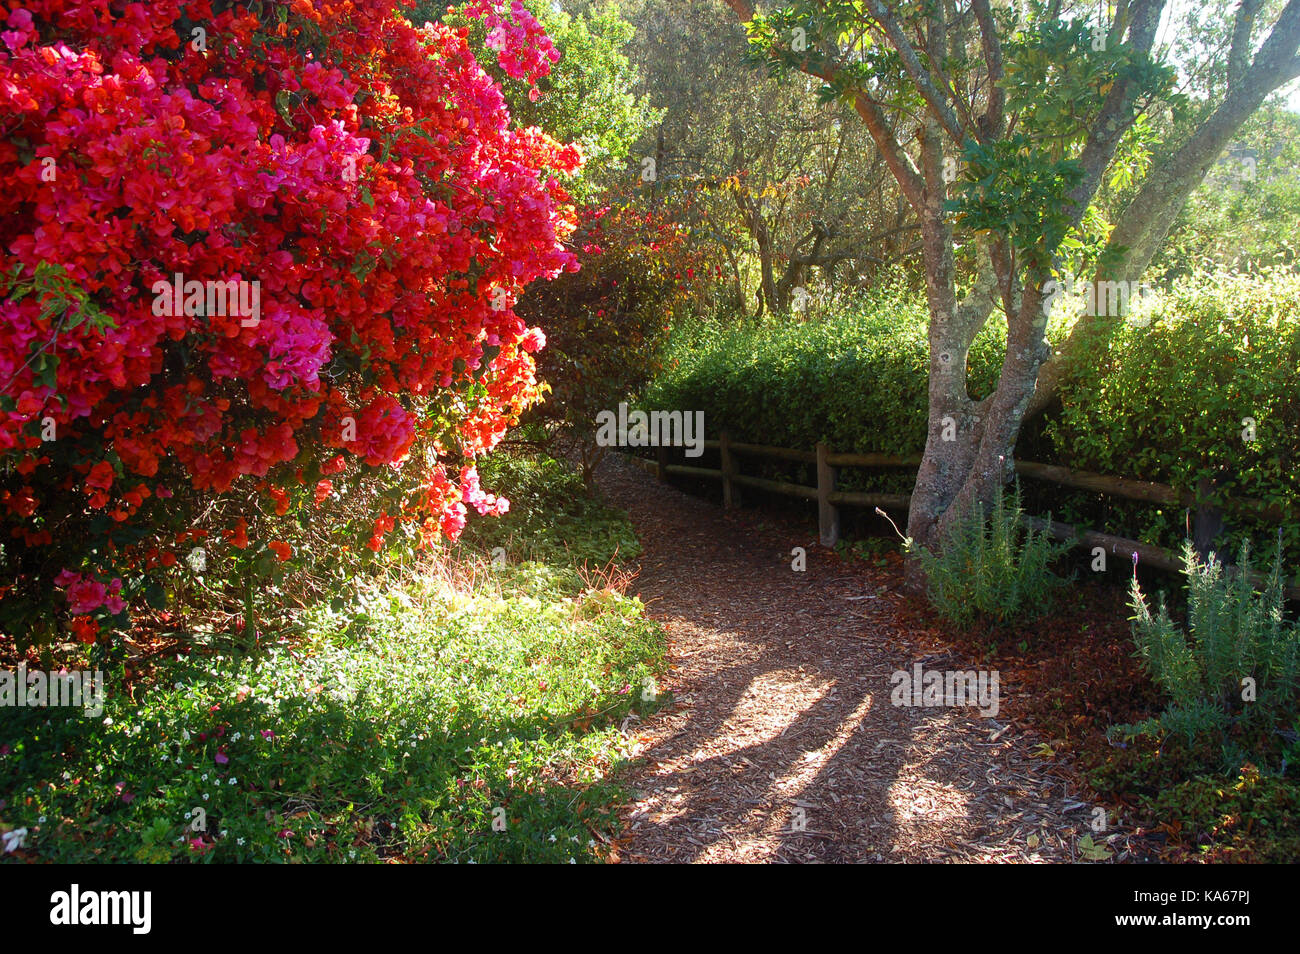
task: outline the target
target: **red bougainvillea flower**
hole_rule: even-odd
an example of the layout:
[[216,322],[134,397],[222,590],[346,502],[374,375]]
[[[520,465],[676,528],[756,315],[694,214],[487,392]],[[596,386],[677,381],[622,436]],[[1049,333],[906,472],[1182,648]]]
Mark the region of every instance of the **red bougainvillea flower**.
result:
[[73,635],[78,641],[88,644],[95,642],[99,632],[98,623],[92,618],[88,616],[74,616],[68,621],[69,628]]
[[85,480],[85,487],[106,490],[111,487],[115,476],[112,466],[108,462],[102,461],[92,467]]
[[247,535],[247,523],[244,517],[240,517],[237,521],[235,527],[224,531],[223,534],[228,542],[233,546],[239,549],[243,549],[247,547],[249,543],[249,539]]
[[[0,539],[53,552],[51,566],[95,567],[90,579],[65,588],[73,617],[100,596],[112,612],[114,568],[157,566],[175,525],[149,539],[165,500],[202,501],[206,495],[251,491],[267,494],[279,513],[313,498],[299,491],[301,475],[392,468],[423,489],[443,463],[410,451],[420,436],[459,414],[438,456],[472,459],[492,449],[538,392],[533,355],[545,342],[513,310],[523,286],[577,267],[565,244],[576,226],[563,179],[582,165],[581,152],[534,129],[514,129],[503,95],[478,58],[491,55],[510,79],[534,85],[560,56],[524,4],[471,0],[461,10],[487,26],[489,53],[472,49],[469,30],[440,23],[415,27],[394,0],[321,0],[259,5],[193,0],[0,0],[0,249],[0,396]],[[464,523],[465,504],[501,508],[472,481],[449,482],[390,515],[454,537]],[[55,345],[45,296],[31,291],[51,284],[73,288]],[[250,545],[242,520],[224,536],[237,549]],[[36,573],[15,588],[49,592]]]
[[64,590],[70,612],[77,616],[87,615],[102,607],[114,614],[122,612],[126,605],[120,595],[123,581],[119,578],[114,578],[106,584],[86,574],[78,573],[65,569],[56,576],[54,582]]
[[331,481],[324,479],[317,482],[313,495],[314,503],[318,506],[328,499],[333,492],[333,486]]
[[281,562],[288,561],[292,555],[292,547],[287,542],[276,540],[268,542],[268,547],[273,551]]

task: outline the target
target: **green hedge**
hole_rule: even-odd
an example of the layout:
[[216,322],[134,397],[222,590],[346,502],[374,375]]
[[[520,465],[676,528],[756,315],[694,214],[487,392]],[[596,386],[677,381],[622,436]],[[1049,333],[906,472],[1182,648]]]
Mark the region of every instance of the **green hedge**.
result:
[[[796,323],[747,324],[735,327],[698,326],[680,334],[671,344],[666,370],[649,388],[642,404],[648,408],[705,410],[705,430],[711,439],[726,430],[733,440],[795,448],[811,448],[821,440],[837,450],[905,454],[919,453],[925,445],[927,353],[925,305],[900,299],[881,299],[835,317]],[[991,390],[1004,353],[1004,331],[990,327],[979,337],[969,356],[973,386],[981,395]]]
[[[1085,370],[1063,388],[1061,409],[1021,447],[1022,455],[1079,469],[1164,483],[1192,491],[1202,476],[1216,477],[1225,494],[1300,507],[1300,480],[1294,471],[1300,446],[1300,275],[1281,272],[1197,276],[1165,289],[1147,327],[1126,326],[1116,337],[1097,343],[1082,365]],[[822,440],[838,451],[916,454],[924,448],[927,362],[924,304],[891,292],[828,320],[722,328],[702,325],[680,331],[670,347],[666,370],[649,388],[642,403],[649,408],[703,410],[710,438],[725,430],[736,440],[807,449]],[[1185,532],[1185,511],[1122,501],[1045,486],[1026,496],[1033,511],[1045,504],[1059,517],[1132,538],[1177,547]],[[1004,352],[1004,327],[991,321],[974,343],[969,360],[972,396],[980,398],[992,390]],[[1232,553],[1243,535],[1254,531],[1262,543],[1276,533],[1274,524],[1232,517],[1228,534]],[[1289,554],[1300,554],[1300,520],[1289,520],[1284,530]],[[1246,416],[1255,419],[1255,442],[1241,438]]]
[[[1074,468],[1170,484],[1179,489],[1194,490],[1202,477],[1213,479],[1226,496],[1255,498],[1296,510],[1300,505],[1300,478],[1296,474],[1300,444],[1300,275],[1279,271],[1247,274],[1196,276],[1166,289],[1149,327],[1124,327],[1116,337],[1096,343],[1082,363],[1083,371],[1063,387],[1061,408],[1044,429],[1060,462]],[[1185,531],[1185,512],[1147,507],[1129,537],[1180,539]],[[1289,552],[1300,551],[1300,520],[1292,518],[1282,525]],[[1232,552],[1251,521],[1238,517],[1231,524]],[[1246,417],[1254,420],[1254,442],[1244,439]],[[1275,524],[1259,522],[1257,530],[1273,533]]]

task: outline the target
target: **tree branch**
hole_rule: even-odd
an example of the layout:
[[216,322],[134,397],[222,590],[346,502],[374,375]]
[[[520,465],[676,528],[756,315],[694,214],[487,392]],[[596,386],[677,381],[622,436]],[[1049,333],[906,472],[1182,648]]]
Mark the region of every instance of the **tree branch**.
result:
[[886,33],[898,54],[905,69],[934,114],[954,143],[960,145],[966,137],[946,95],[936,87],[895,17],[880,0],[868,0],[868,7],[872,16]]
[[[1133,82],[1129,80],[1116,81],[1106,99],[1079,157],[1084,174],[1083,179],[1068,196],[1073,204],[1071,215],[1072,224],[1076,227],[1080,224],[1122,137],[1132,123]],[[1134,51],[1141,56],[1150,52],[1166,0],[1140,0],[1134,7],[1130,43]]]
[[980,124],[981,135],[984,140],[998,138],[1004,133],[1006,90],[999,85],[1005,74],[1000,40],[996,31],[996,26],[988,0],[973,0],[972,7],[980,30],[982,47],[989,74],[990,89],[988,107]]
[[1256,16],[1262,0],[1241,0],[1235,19],[1228,63],[1228,89],[1234,89],[1243,78],[1249,66],[1250,47]]
[[[1203,180],[1213,161],[1270,92],[1300,74],[1300,0],[1289,0],[1254,60],[1220,104],[1195,132],[1148,175],[1138,192],[1118,218],[1108,240],[1110,266],[1096,275],[1097,280],[1139,280],[1188,197]],[[1082,316],[1058,352],[1043,367],[1027,416],[1037,415],[1051,405],[1071,366],[1092,336],[1105,333],[1107,324],[1117,320],[1108,316]]]
[[[915,164],[899,142],[879,104],[863,91],[856,91],[853,95],[853,105],[908,201],[919,214],[923,210],[925,188],[923,180]],[[726,0],[727,4],[744,23],[754,18],[754,6],[747,0]],[[799,70],[830,84],[832,77],[830,69],[817,69],[805,61]]]

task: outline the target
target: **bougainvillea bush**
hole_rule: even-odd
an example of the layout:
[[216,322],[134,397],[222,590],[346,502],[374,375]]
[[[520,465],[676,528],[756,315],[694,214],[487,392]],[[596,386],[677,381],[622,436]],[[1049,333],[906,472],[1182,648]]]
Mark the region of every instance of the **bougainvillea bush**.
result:
[[513,129],[501,90],[476,58],[493,59],[514,82],[535,83],[559,55],[526,9],[474,0],[461,10],[487,23],[487,51],[471,49],[468,30],[408,22],[388,0],[297,0],[279,3],[12,0],[0,4],[0,243],[4,255],[0,294],[0,629],[23,645],[70,633],[88,643],[123,625],[133,600],[166,598],[165,575],[203,545],[205,561],[291,561],[293,544],[261,534],[262,515],[305,518],[337,505],[339,489],[372,472],[385,477],[356,545],[377,551],[396,528],[418,529],[426,540],[458,534],[468,506],[487,512],[507,506],[479,486],[474,464],[537,394],[532,355],[545,339],[514,313],[525,285],[576,266],[563,242],[575,226],[561,177],[580,167],[580,152],[531,129]]

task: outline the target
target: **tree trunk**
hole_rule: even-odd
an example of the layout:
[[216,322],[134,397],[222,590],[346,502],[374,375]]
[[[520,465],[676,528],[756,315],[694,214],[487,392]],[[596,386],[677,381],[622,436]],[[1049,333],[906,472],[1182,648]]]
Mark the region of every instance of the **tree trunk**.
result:
[[[987,424],[984,413],[988,401],[974,402],[967,390],[967,357],[972,340],[993,309],[995,280],[986,247],[981,251],[981,275],[967,299],[959,306],[956,300],[956,274],[951,227],[942,211],[946,192],[942,184],[942,138],[934,122],[928,123],[922,138],[926,186],[920,211],[926,278],[926,294],[930,315],[927,441],[911,499],[906,533],[916,546],[937,547],[945,515],[970,481]],[[910,559],[906,568],[907,586],[917,592],[925,583],[919,561]],[[970,491],[992,495],[993,486]]]

